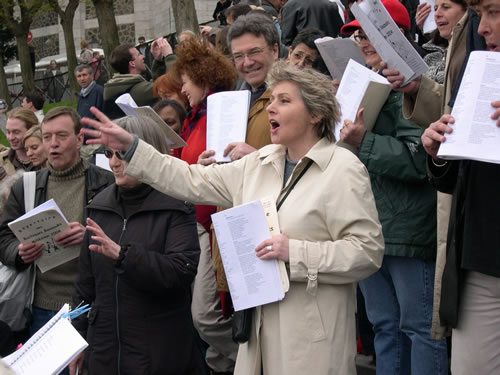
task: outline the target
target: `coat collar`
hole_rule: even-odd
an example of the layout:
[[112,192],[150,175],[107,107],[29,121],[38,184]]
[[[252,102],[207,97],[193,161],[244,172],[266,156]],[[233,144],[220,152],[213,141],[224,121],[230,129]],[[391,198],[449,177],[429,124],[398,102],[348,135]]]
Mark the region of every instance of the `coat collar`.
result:
[[[182,211],[189,214],[193,209],[192,204],[184,201],[177,200],[165,194],[160,193],[156,190],[152,189],[151,190],[144,199],[141,208],[135,213],[152,211],[175,210]],[[122,216],[122,212],[120,207],[119,190],[117,185],[113,183],[96,196],[94,200],[87,206],[89,209],[93,209],[111,211],[116,213]]]
[[[337,147],[337,146],[327,140],[326,138],[322,138],[307,152],[303,159],[310,159],[323,171],[326,169]],[[258,151],[259,153],[258,157],[263,165],[271,163],[276,164],[277,160],[283,162],[286,154],[286,147],[282,145],[277,145],[273,144],[264,147]]]

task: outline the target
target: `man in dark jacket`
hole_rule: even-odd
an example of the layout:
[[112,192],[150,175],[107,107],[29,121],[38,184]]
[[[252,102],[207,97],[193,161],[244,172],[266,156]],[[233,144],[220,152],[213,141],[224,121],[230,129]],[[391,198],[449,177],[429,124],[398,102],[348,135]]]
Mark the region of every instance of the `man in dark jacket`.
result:
[[77,111],[80,117],[85,117],[96,118],[90,111],[90,107],[94,106],[102,111],[104,106],[104,100],[103,98],[104,88],[93,80],[93,70],[91,66],[83,64],[76,66],[75,73],[77,81],[81,88],[80,92],[76,94],[78,98],[77,107]]
[[[497,332],[500,319],[500,238],[498,230],[500,219],[500,165],[472,160],[448,161],[440,159],[437,155],[440,145],[453,130],[451,126],[456,120],[450,115],[443,115],[440,119],[429,126],[422,137],[422,142],[428,154],[428,170],[433,184],[442,192],[453,194],[453,200],[448,233],[446,263],[442,278],[442,287],[440,313],[441,322],[453,326],[451,368],[453,374],[496,374],[500,372],[500,337]],[[484,37],[488,51],[500,51],[500,0],[471,0],[468,5],[477,7],[481,18],[477,32]],[[497,126],[500,127],[500,97],[493,97],[489,111]]]
[[270,15],[275,18],[278,18],[279,12],[284,2],[283,0],[262,0],[261,2],[261,6],[264,10],[264,11]]
[[282,7],[282,41],[286,46],[290,46],[298,32],[305,28],[315,28],[321,30],[328,36],[337,37],[343,24],[337,4],[328,0],[308,0],[307,2],[302,0],[290,0]]
[[[121,95],[128,92],[132,97],[138,106],[151,106],[159,99],[153,96],[153,82],[146,80],[140,75],[146,71],[146,65],[143,57],[133,44],[123,44],[116,47],[112,52],[110,58],[110,64],[117,73],[104,85],[104,108],[103,112],[112,119],[116,119],[125,115],[114,102]],[[153,79],[165,73],[169,65],[175,61],[175,56],[169,43],[163,38],[159,38],[152,43],[151,52],[154,58],[153,67]]]
[[45,81],[44,83],[46,87],[48,97],[49,97],[51,102],[56,102],[60,101],[64,93],[65,88],[64,81],[61,70],[59,69],[56,61],[51,59],[49,66],[44,75]]
[[[86,228],[82,224],[87,216],[85,208],[99,192],[114,181],[112,174],[102,169],[89,164],[81,159],[79,152],[84,138],[80,134],[81,124],[79,115],[71,107],[55,107],[47,113],[42,124],[43,145],[48,151],[48,168],[37,171],[35,191],[35,207],[51,199],[56,202],[68,221],[69,229],[53,237],[58,248],[52,251],[60,253],[59,261],[51,266],[55,266],[43,273],[37,268],[34,292],[32,321],[30,329],[33,334],[39,329],[66,303],[71,301],[73,282],[78,270],[78,257]],[[0,219],[0,262],[23,271],[46,253],[42,243],[20,244],[7,224],[25,213],[23,180],[19,180],[13,187]]]

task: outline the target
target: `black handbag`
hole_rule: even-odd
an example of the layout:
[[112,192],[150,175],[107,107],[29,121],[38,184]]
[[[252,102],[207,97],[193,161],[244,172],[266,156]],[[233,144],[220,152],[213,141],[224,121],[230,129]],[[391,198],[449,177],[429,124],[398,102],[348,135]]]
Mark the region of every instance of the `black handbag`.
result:
[[248,341],[250,336],[251,328],[251,324],[253,312],[254,308],[250,308],[245,310],[235,311],[232,317],[232,338],[234,342],[240,343],[244,343]]
[[[234,342],[240,343],[244,343],[248,341],[250,336],[252,319],[253,311],[256,308],[251,308],[243,310],[233,312],[232,321],[232,338]],[[304,168],[300,174],[293,183],[287,191],[285,195],[277,205],[277,212],[297,183],[309,168],[312,164],[312,160],[309,160],[308,164]]]

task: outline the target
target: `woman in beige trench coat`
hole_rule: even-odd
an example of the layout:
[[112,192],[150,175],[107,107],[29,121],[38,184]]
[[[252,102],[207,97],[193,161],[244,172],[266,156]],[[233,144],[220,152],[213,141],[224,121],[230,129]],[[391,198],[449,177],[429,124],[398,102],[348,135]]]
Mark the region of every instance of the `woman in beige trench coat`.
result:
[[302,71],[278,62],[269,74],[268,83],[272,93],[268,110],[272,144],[231,163],[206,167],[199,165],[189,165],[177,159],[157,153],[154,149],[114,124],[98,111],[94,110],[100,122],[88,119],[82,120],[98,130],[85,130],[86,134],[96,137],[91,143],[101,143],[118,152],[129,162],[125,172],[171,196],[196,203],[211,204],[229,207],[270,196],[278,202],[307,164],[313,162],[278,211],[281,233],[261,243],[256,249],[256,255],[261,259],[279,259],[285,262],[290,280],[290,287],[283,300],[256,308],[250,340],[239,346],[235,375],[273,375],[316,374],[355,375],[355,282],[370,275],[380,267],[383,254],[383,239],[368,175],[365,168],[351,152],[334,145],[333,127],[340,117],[337,104],[331,93],[331,83],[322,75],[311,70]]

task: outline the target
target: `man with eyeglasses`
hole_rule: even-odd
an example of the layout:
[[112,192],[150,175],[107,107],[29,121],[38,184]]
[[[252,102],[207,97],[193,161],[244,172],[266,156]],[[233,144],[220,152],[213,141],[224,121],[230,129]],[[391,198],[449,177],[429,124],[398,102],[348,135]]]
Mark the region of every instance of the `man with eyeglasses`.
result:
[[[48,150],[48,167],[37,172],[34,206],[37,206],[51,199],[55,201],[69,222],[69,229],[55,236],[54,239],[58,247],[57,251],[66,252],[71,255],[68,261],[43,273],[37,268],[35,281],[30,334],[34,333],[53,317],[64,304],[71,300],[74,279],[78,270],[78,260],[80,245],[84,237],[85,230],[84,221],[87,216],[85,206],[103,189],[115,181],[112,174],[83,160],[79,152],[83,142],[83,137],[80,133],[81,126],[80,117],[76,111],[69,107],[55,107],[46,114],[41,126],[42,130],[43,146]],[[26,269],[43,255],[43,243],[21,244],[8,227],[8,223],[25,214],[23,178],[14,184],[0,219],[0,262],[21,271]]]
[[[238,89],[251,90],[251,104],[248,117],[246,142],[231,142],[224,151],[234,161],[262,147],[271,143],[270,130],[266,108],[270,97],[270,92],[265,83],[266,77],[274,62],[278,59],[279,43],[279,35],[272,21],[266,14],[252,13],[238,17],[229,30],[228,35],[228,43],[231,49],[233,59],[240,78],[243,82]],[[193,291],[192,313],[194,324],[201,337],[209,346],[206,353],[205,359],[213,374],[232,374],[234,368],[238,346],[232,339],[232,322],[230,304],[225,303],[229,300],[229,293],[222,293],[220,286],[227,282],[219,277],[225,273],[220,265],[214,274],[210,247],[206,248],[202,246],[198,268]],[[213,150],[206,150],[199,156],[199,163],[205,165],[214,164]],[[211,252],[216,259],[218,250],[215,242]]]

